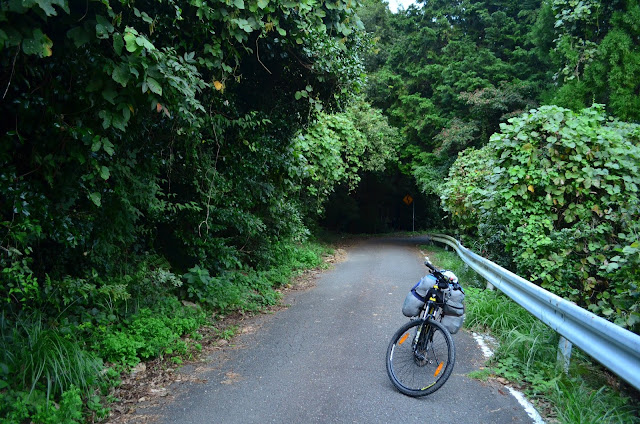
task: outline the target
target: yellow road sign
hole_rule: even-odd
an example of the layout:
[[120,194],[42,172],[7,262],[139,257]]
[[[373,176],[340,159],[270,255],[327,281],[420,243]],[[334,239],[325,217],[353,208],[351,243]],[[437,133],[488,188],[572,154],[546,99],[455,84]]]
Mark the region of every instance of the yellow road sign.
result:
[[413,198],[408,194],[403,198],[403,202],[408,205],[409,205],[413,202]]

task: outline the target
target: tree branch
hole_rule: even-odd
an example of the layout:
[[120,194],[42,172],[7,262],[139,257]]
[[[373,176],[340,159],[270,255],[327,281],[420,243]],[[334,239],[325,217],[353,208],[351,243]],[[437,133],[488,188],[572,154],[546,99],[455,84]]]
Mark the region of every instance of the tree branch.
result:
[[256,56],[258,61],[269,74],[272,75],[272,72],[264,65],[259,56],[259,51],[258,42],[259,38],[256,38]]
[[14,57],[11,72],[7,86],[3,95],[3,99],[5,98],[11,83],[14,73],[15,69],[15,65],[19,51],[20,51],[21,43],[17,46],[17,48],[16,53]]

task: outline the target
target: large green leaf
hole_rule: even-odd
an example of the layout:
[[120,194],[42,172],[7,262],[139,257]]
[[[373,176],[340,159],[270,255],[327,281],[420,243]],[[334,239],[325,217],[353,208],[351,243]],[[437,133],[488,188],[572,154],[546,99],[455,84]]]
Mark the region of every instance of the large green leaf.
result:
[[47,16],[56,16],[57,12],[53,6],[58,6],[64,10],[67,14],[70,13],[69,7],[67,1],[68,0],[35,0],[39,7],[44,11]]
[[97,206],[100,207],[101,205],[101,198],[102,200],[101,194],[97,192],[93,192],[88,196],[91,201]]
[[115,51],[118,56],[122,54],[122,50],[124,46],[124,40],[121,34],[119,33],[114,33],[113,36],[113,46]]
[[130,73],[127,64],[121,64],[115,68],[112,73],[112,77],[114,81],[118,82],[120,84],[125,88],[130,78]]
[[22,49],[25,54],[30,55],[36,55],[40,57],[47,57],[52,55],[52,51],[53,43],[49,37],[45,34],[38,28],[35,28],[32,32],[30,37],[25,37],[22,42]]
[[151,77],[147,77],[146,80],[147,85],[150,91],[156,94],[161,95],[162,95],[162,88],[158,82],[153,78]]
[[91,34],[82,26],[78,26],[71,29],[67,32],[67,37],[73,41],[76,48],[82,46],[90,41]]

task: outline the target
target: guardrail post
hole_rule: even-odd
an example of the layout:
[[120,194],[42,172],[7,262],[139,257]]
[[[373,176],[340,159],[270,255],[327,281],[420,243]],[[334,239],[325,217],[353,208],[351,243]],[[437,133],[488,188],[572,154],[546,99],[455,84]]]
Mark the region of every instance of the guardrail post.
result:
[[557,357],[558,362],[562,367],[565,373],[568,373],[570,362],[571,353],[572,347],[572,343],[568,340],[562,336],[560,336]]

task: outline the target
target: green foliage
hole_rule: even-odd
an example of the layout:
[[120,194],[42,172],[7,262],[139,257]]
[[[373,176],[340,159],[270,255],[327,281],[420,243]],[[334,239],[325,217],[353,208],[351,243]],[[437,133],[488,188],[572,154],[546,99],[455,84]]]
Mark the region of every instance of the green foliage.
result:
[[71,424],[79,424],[85,422],[83,419],[83,405],[80,388],[71,387],[62,394],[59,404],[54,404],[54,402],[45,398],[42,392],[35,391],[30,394],[25,392],[0,392],[0,415],[4,418],[3,422],[9,424],[19,424],[27,421],[32,422],[46,424],[56,424],[60,423]]
[[541,83],[549,77],[537,55],[529,33],[538,13],[541,1],[516,2],[506,0],[497,2],[475,1],[445,2],[427,2],[392,15],[380,7],[381,2],[367,1],[361,13],[365,26],[377,36],[376,49],[365,58],[371,73],[367,87],[367,94],[373,105],[382,108],[392,124],[400,127],[405,140],[399,151],[402,171],[413,176],[419,188],[427,195],[440,193],[441,184],[456,154],[468,147],[481,147],[498,127],[500,122],[517,112],[537,105],[536,98],[541,90]]
[[57,328],[51,328],[43,321],[42,317],[36,315],[21,319],[12,326],[3,315],[0,324],[1,335],[0,342],[0,379],[6,387],[17,389],[26,388],[30,394],[37,390],[45,391],[47,399],[55,397],[74,387],[86,391],[97,384],[101,363],[93,354],[86,351],[83,347],[70,337],[65,335]]
[[[556,19],[544,21],[540,28],[555,36],[553,48],[547,55],[557,70],[555,77],[561,84],[559,90],[554,90],[550,100],[552,103],[578,110],[594,102],[606,104],[611,113],[623,120],[638,121],[640,117],[638,111],[640,106],[637,94],[640,84],[637,77],[640,64],[640,49],[635,41],[640,33],[637,23],[640,16],[640,6],[637,1],[617,1],[613,2],[596,0],[578,2],[566,0],[554,0],[546,3],[553,11]],[[548,42],[539,39],[540,44],[548,47]],[[541,48],[541,54],[546,54]]]
[[227,276],[215,277],[210,276],[208,270],[196,266],[188,270],[190,271],[184,275],[185,281],[185,286],[188,292],[187,296],[197,302],[225,312],[229,309],[236,309],[241,306],[243,299],[243,287],[232,283],[231,279]]
[[4,417],[7,423],[22,423],[27,420],[40,423],[82,423],[83,402],[81,396],[97,387],[101,380],[102,362],[67,333],[44,322],[42,316],[34,315],[21,317],[15,322],[9,322],[3,314],[0,318],[0,416]]
[[513,257],[517,272],[557,294],[574,301],[623,326],[638,331],[640,301],[637,286],[639,186],[638,167],[640,160],[640,126],[607,119],[602,107],[597,105],[578,113],[556,107],[546,106],[509,120],[508,124],[501,125],[502,133],[495,133],[486,149],[465,153],[452,168],[443,197],[444,207],[452,213],[452,217],[465,229],[479,228],[483,224],[494,228],[506,249]]
[[24,303],[41,295],[44,279],[85,278],[88,270],[94,269],[102,276],[121,276],[135,268],[140,254],[156,249],[182,272],[199,263],[216,273],[252,261],[243,248],[248,243],[257,246],[304,233],[303,218],[294,200],[301,187],[286,175],[298,165],[290,147],[292,135],[321,110],[332,111],[362,85],[363,76],[358,53],[368,46],[351,2],[238,2],[210,5],[199,2],[173,2],[139,5],[120,2],[91,3],[86,9],[64,2],[9,3],[1,10],[0,59],[6,84],[1,108],[4,132],[0,150],[0,180],[3,277],[9,282],[0,293],[6,303]]
[[[285,284],[298,269],[319,264],[321,251],[299,247],[311,236],[307,227],[320,205],[310,198],[295,137],[320,121],[329,122],[342,149],[338,157],[346,163],[339,179],[320,185],[328,193],[340,181],[357,181],[359,172],[382,169],[393,156],[397,135],[378,111],[361,101],[349,101],[364,86],[363,54],[370,44],[352,1],[239,0],[222,2],[176,1],[137,3],[109,0],[79,4],[65,0],[44,0],[35,2],[8,1],[0,9],[0,78],[2,85],[0,109],[0,305],[11,327],[37,310],[42,316],[41,344],[27,344],[36,334],[27,329],[16,330],[22,338],[6,355],[14,355],[19,346],[32,346],[45,367],[19,370],[3,359],[1,380],[13,382],[6,395],[24,412],[17,421],[32,419],[37,403],[27,407],[21,392],[45,393],[47,377],[56,373],[74,375],[68,379],[53,377],[51,400],[60,404],[72,384],[80,389],[84,409],[100,417],[106,413],[101,400],[88,395],[90,378],[83,382],[74,366],[37,352],[55,351],[76,358],[67,341],[77,340],[80,351],[93,349],[76,367],[86,367],[95,354],[104,360],[126,364],[165,354],[180,362],[179,354],[190,348],[179,338],[201,324],[203,311],[183,315],[181,301],[221,313],[258,310],[279,301],[278,287]],[[334,151],[327,150],[328,158],[312,155],[318,163],[335,160]],[[33,389],[30,379],[42,372]],[[59,422],[76,420],[71,414]]]
[[[189,299],[218,310],[255,309],[278,300],[273,286],[285,282],[287,271],[255,270],[254,266],[270,261],[269,247],[308,237],[306,207],[299,202],[300,180],[289,176],[300,164],[292,149],[292,136],[320,113],[339,111],[364,82],[360,54],[369,45],[352,2],[280,1],[187,2],[173,1],[139,4],[111,0],[80,5],[64,0],[32,2],[9,1],[0,9],[0,73],[2,82],[0,168],[0,302],[9,322],[40,310],[44,321],[56,329],[42,331],[41,343],[71,355],[64,340],[75,337],[85,344],[91,339],[103,359],[130,363],[162,353],[168,343],[176,351],[177,337],[196,324],[164,320],[156,306],[161,299]],[[72,381],[56,380],[55,401]],[[75,383],[83,393],[87,385]]]
[[604,385],[597,389],[578,379],[565,379],[555,382],[555,388],[551,394],[551,398],[556,406],[555,411],[559,422],[567,424],[581,422],[611,423],[628,424],[640,422],[637,405],[633,405],[633,400],[625,396],[621,396],[609,387]]
[[205,316],[202,310],[188,308],[183,306],[175,299],[167,299],[161,309],[152,310],[148,308],[143,308],[130,318],[128,323],[119,329],[105,328],[99,331],[94,340],[97,350],[106,361],[133,366],[141,360],[145,360],[159,356],[169,350],[180,351],[182,344],[180,340],[181,336],[191,333],[205,323]]
[[467,293],[467,317],[466,324],[469,328],[484,329],[490,329],[492,335],[499,338],[500,344],[496,353],[495,368],[498,372],[510,379],[518,381],[527,380],[537,386],[537,390],[546,389],[544,378],[537,379],[538,373],[544,372],[554,373],[556,365],[555,358],[558,341],[558,335],[522,308],[516,305],[498,291],[493,291],[471,288]]
[[387,123],[386,119],[379,110],[373,108],[366,102],[361,100],[353,102],[342,114],[321,114],[316,122],[295,138],[294,153],[298,158],[299,165],[295,172],[305,188],[304,193],[312,199],[309,203],[315,202],[317,212],[321,212],[324,203],[336,185],[346,183],[351,191],[355,189],[361,178],[362,173],[368,171],[382,171],[388,163],[396,159],[396,148],[399,143],[399,137],[397,131]]
[[448,179],[441,191],[441,198],[446,210],[450,213],[455,222],[463,231],[475,228],[480,221],[482,210],[481,200],[477,196],[478,189],[483,186],[486,178],[491,174],[491,170],[486,166],[488,160],[494,157],[491,147],[486,146],[477,150],[470,148],[459,153],[454,165],[449,171]]

